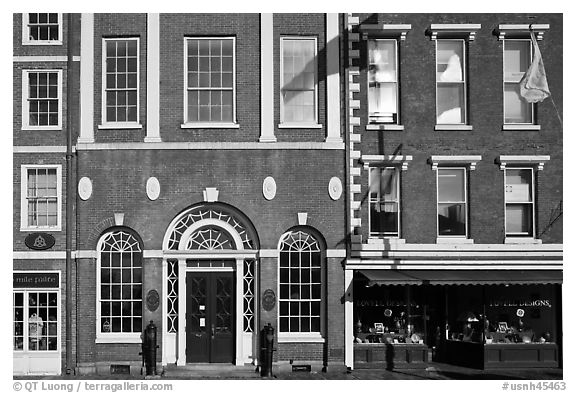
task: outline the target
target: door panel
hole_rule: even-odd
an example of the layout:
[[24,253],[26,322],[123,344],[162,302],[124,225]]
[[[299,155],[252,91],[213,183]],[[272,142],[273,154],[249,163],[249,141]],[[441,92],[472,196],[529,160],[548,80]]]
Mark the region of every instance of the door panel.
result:
[[186,357],[187,362],[202,362],[233,363],[235,350],[235,314],[235,299],[234,276],[233,272],[192,272],[187,274]]

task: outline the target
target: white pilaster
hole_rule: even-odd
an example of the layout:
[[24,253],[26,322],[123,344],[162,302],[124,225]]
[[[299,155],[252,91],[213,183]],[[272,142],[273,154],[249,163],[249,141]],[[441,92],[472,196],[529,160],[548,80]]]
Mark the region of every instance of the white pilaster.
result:
[[94,47],[94,14],[90,13],[83,13],[81,16],[81,39],[80,50],[81,54],[80,69],[80,134],[78,139],[78,143],[94,143]]
[[186,259],[179,259],[178,262],[178,331],[177,354],[178,352],[177,361],[177,365],[182,366],[186,364]]
[[260,67],[261,81],[260,85],[261,93],[261,129],[260,142],[276,142],[276,138],[274,134],[274,77],[273,70],[274,59],[273,52],[273,13],[261,13],[260,18],[261,63]]
[[244,262],[244,258],[237,258],[236,261],[236,352],[235,365],[244,365],[244,357],[243,350],[244,346],[243,333],[243,304],[244,302],[243,295]]
[[162,290],[161,294],[162,304],[162,349],[162,358],[161,363],[163,366],[168,364],[167,355],[167,350],[166,352],[167,344],[168,327],[167,324],[167,306],[168,308],[167,295],[168,291],[167,284],[167,260],[163,257],[162,264]]
[[327,62],[327,95],[326,99],[327,103],[327,131],[326,142],[337,142],[342,143],[342,138],[340,134],[340,82],[339,67],[340,63],[339,44],[339,25],[338,21],[339,13],[326,13],[326,50],[327,54],[326,58]]
[[160,78],[160,40],[159,17],[159,13],[149,13],[147,17],[147,78],[146,87],[147,107],[146,136],[143,142],[161,142],[160,131],[160,86],[159,82]]
[[353,270],[345,270],[345,283],[344,281],[345,300],[345,365],[351,369],[353,369],[354,357],[354,330],[353,312],[354,308],[353,303],[354,299],[353,290]]

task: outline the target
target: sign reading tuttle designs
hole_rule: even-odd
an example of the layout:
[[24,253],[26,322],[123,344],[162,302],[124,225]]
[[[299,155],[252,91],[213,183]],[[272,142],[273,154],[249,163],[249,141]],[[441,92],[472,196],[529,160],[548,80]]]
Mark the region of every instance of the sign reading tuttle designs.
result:
[[54,246],[55,242],[55,238],[51,235],[47,233],[31,233],[25,237],[25,245],[29,248],[35,250],[45,250],[49,249]]

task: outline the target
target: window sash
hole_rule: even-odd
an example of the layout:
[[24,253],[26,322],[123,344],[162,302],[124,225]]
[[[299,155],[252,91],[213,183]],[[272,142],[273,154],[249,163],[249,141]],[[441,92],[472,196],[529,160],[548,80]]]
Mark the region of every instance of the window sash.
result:
[[128,123],[135,124],[139,123],[139,83],[140,73],[139,38],[119,38],[117,39],[103,39],[103,118],[105,124],[115,123]]
[[436,41],[436,98],[437,124],[467,124],[467,103],[466,46],[464,40],[455,40],[441,39]]
[[211,37],[197,37],[195,38],[185,38],[185,119],[185,123],[235,123],[236,50],[234,37],[223,38]]
[[60,224],[61,192],[60,169],[56,166],[41,166],[35,167],[27,166],[23,166],[22,173],[22,184],[21,229],[34,229],[38,228],[47,229],[59,229]]
[[[535,190],[534,181],[534,173],[532,168],[505,168],[505,218],[506,236],[510,236],[533,237],[535,233],[535,209],[534,194]],[[521,182],[528,179],[529,183]]]
[[22,40],[24,44],[60,44],[62,41],[62,18],[60,13],[27,13],[23,15],[23,35]]
[[52,129],[56,130],[62,128],[62,70],[23,70],[22,77],[22,129]]
[[368,41],[368,70],[367,74],[368,82],[368,98],[369,118],[370,122],[381,123],[398,123],[398,84],[397,41],[389,39],[374,39]]
[[468,237],[467,173],[466,168],[437,168],[437,221],[438,219],[437,231],[439,237]]
[[394,167],[373,167],[369,169],[369,221],[370,223],[369,236],[383,236],[398,237],[400,232],[400,173],[398,168]]
[[505,40],[503,44],[503,110],[504,124],[534,124],[534,105],[523,99],[520,94],[520,81],[530,65],[533,56],[531,40]]
[[281,94],[281,123],[317,123],[317,40],[313,37],[281,37],[281,56],[280,60],[281,64],[280,78]]

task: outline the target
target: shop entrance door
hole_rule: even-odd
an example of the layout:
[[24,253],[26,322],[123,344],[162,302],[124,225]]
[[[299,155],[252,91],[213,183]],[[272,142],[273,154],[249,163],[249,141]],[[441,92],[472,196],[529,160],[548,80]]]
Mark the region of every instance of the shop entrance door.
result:
[[235,312],[235,287],[234,272],[189,272],[186,276],[187,297],[186,302],[186,363],[233,363],[235,354]]

